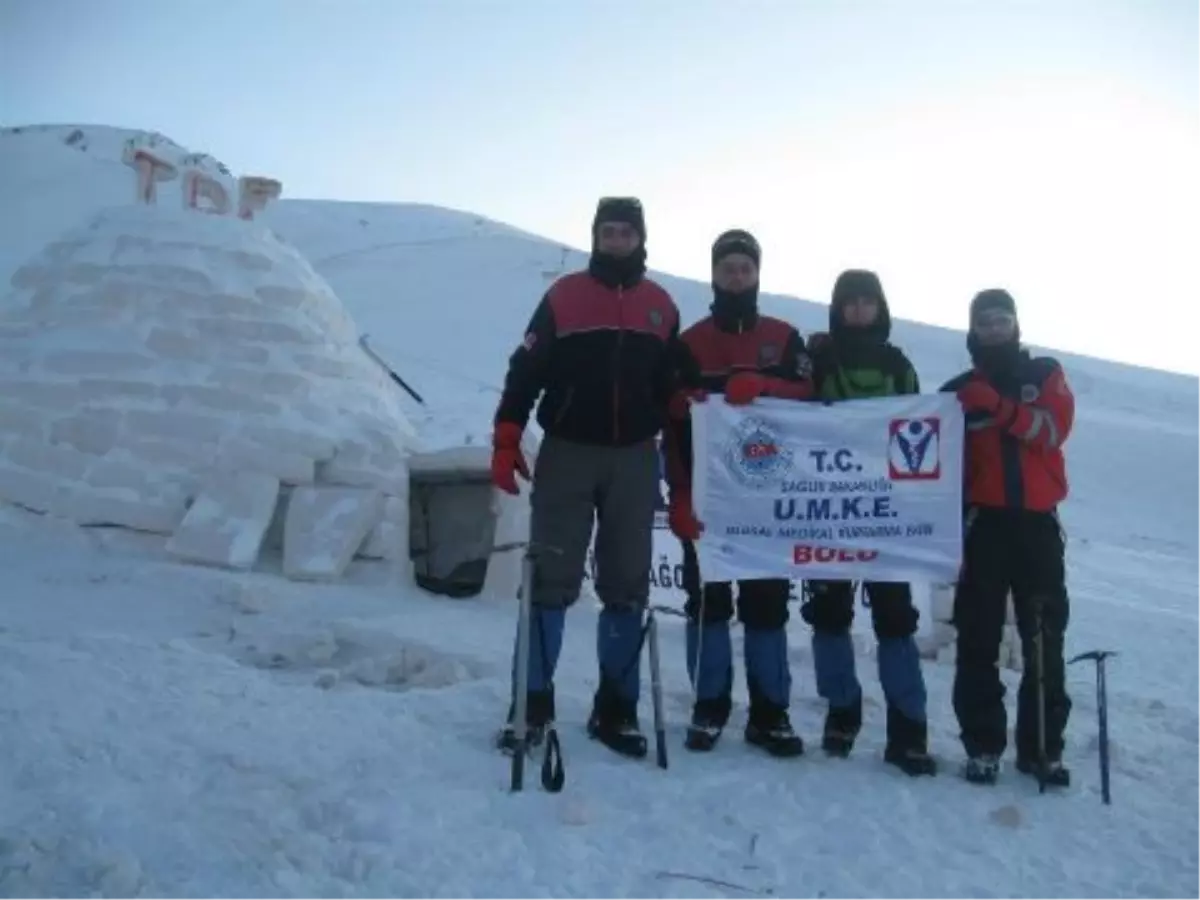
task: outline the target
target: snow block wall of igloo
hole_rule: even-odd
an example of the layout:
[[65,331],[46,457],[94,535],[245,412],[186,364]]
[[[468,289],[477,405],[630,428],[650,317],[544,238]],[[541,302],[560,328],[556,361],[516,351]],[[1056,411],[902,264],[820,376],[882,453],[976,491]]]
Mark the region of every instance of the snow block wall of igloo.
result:
[[163,534],[170,552],[182,559],[243,569],[255,564],[268,529],[282,521],[285,575],[296,578],[336,578],[354,554],[408,565],[408,451],[416,435],[399,404],[395,387],[359,346],[356,328],[333,291],[300,254],[256,221],[156,205],[111,208],[52,243],[17,271],[0,306],[0,499],[84,525],[114,525]]

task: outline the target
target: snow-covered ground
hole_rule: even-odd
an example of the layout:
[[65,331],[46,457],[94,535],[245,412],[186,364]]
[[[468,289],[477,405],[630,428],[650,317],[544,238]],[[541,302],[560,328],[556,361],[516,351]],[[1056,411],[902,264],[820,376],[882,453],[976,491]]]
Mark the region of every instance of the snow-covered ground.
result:
[[[1072,666],[1068,682],[1075,701],[1066,754],[1075,785],[1062,794],[1038,796],[1036,784],[1009,769],[995,788],[973,787],[952,775],[961,754],[950,699],[952,668],[928,663],[932,748],[944,763],[938,779],[913,781],[882,766],[882,701],[869,658],[859,661],[869,697],[864,737],[851,760],[772,761],[740,744],[741,709],[716,754],[689,756],[680,746],[690,693],[678,620],[662,622],[671,768],[619,759],[586,738],[583,727],[595,681],[595,609],[584,603],[572,611],[557,686],[568,785],[558,794],[507,791],[508,764],[490,746],[506,704],[515,601],[504,595],[454,602],[395,587],[371,564],[354,563],[345,585],[288,584],[268,571],[240,574],[169,564],[149,542],[116,530],[74,528],[0,506],[0,895],[796,896],[1196,896],[1198,881],[1198,471],[1200,464],[1197,380],[1061,354],[1079,398],[1079,420],[1068,450],[1074,494],[1065,508],[1073,612],[1067,652],[1113,647],[1109,688],[1114,804],[1100,803],[1093,670]],[[264,217],[331,283],[359,326],[429,402],[405,407],[428,447],[484,442],[506,357],[546,283],[583,255],[472,214],[422,207],[281,200]],[[64,127],[0,134],[0,284],[42,245],[103,207],[133,199],[133,175],[114,161],[127,134],[114,129]],[[895,330],[931,390],[966,362],[962,334],[903,322]],[[805,626],[793,617],[794,719],[805,738],[816,739],[821,722]],[[824,305],[773,296],[766,305],[809,331],[824,324]],[[689,322],[708,306],[706,285],[666,278]]]

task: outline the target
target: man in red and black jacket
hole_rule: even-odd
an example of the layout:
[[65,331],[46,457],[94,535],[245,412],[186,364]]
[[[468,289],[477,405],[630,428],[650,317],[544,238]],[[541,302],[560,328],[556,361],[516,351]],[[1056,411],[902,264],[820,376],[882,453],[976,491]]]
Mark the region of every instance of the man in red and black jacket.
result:
[[[669,526],[683,544],[687,623],[687,666],[698,695],[685,744],[689,749],[707,751],[715,745],[731,713],[732,657],[729,623],[734,611],[731,582],[708,582],[702,587],[694,543],[702,533],[691,499],[692,450],[689,400],[701,400],[709,393],[722,393],[729,404],[747,404],[762,396],[804,400],[812,397],[811,367],[803,340],[793,325],[758,313],[757,302],[761,249],[750,233],[736,229],[720,235],[712,247],[713,299],[711,315],[687,329],[681,336],[693,359],[681,371],[692,374],[691,389],[678,393],[664,437],[669,498]],[[786,631],[791,584],[786,578],[739,581],[736,612],[744,628],[744,652],[750,708],[744,739],[780,757],[802,754],[804,745],[789,722],[791,683]]]
[[997,665],[1010,590],[1022,644],[1024,667],[1019,689],[1015,737],[1018,771],[1036,775],[1039,765],[1037,659],[1039,616],[1044,665],[1046,777],[1050,784],[1067,786],[1070,774],[1060,761],[1071,703],[1065,688],[1064,639],[1070,613],[1065,577],[1065,540],[1056,509],[1068,494],[1063,448],[1074,423],[1074,399],[1059,362],[1049,357],[1034,357],[1021,347],[1016,304],[1006,290],[993,289],[980,292],[971,303],[968,345],[975,367],[946,383],[941,390],[956,393],[964,409],[967,433],[964,465],[966,505],[964,561],[955,597],[954,622],[958,633],[953,702],[968,759],[964,776],[976,783],[994,783],[1008,740],[1003,686]]
[[[597,593],[604,606],[598,622],[599,683],[588,727],[592,736],[624,755],[643,756],[647,748],[637,720],[642,619],[648,602],[654,516],[658,493],[658,458],[655,440],[665,420],[682,353],[678,309],[667,291],[646,276],[645,225],[641,203],[631,197],[601,199],[593,221],[589,268],[556,280],[537,306],[519,347],[513,352],[495,420],[492,477],[497,488],[517,494],[516,473],[530,477],[519,445],[533,407],[544,433],[532,479],[530,540],[537,546],[554,548],[538,553],[533,591],[527,706],[531,741],[538,742],[554,715],[553,677],[561,647],[566,610],[579,597],[594,521],[598,522],[596,541]],[[513,749],[511,705],[508,725],[500,734],[501,749]]]

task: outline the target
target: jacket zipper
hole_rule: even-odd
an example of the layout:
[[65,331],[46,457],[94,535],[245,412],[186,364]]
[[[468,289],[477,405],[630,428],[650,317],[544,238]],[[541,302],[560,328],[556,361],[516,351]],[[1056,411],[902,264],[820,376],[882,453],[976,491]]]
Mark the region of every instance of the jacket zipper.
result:
[[621,354],[624,337],[623,302],[623,286],[618,285],[617,289],[618,319],[618,330],[616,347],[614,352],[613,367],[613,445],[619,444],[620,440],[619,415],[621,360]]

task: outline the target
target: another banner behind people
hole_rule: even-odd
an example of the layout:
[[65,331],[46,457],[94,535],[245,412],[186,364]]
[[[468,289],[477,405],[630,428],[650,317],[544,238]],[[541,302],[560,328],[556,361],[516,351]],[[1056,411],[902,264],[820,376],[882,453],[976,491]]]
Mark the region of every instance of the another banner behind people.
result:
[[925,582],[954,582],[961,563],[963,414],[952,393],[847,401],[835,405],[764,399],[749,406],[735,406],[716,400],[693,406],[694,498],[706,531],[698,546],[701,572],[709,581],[773,577]]

